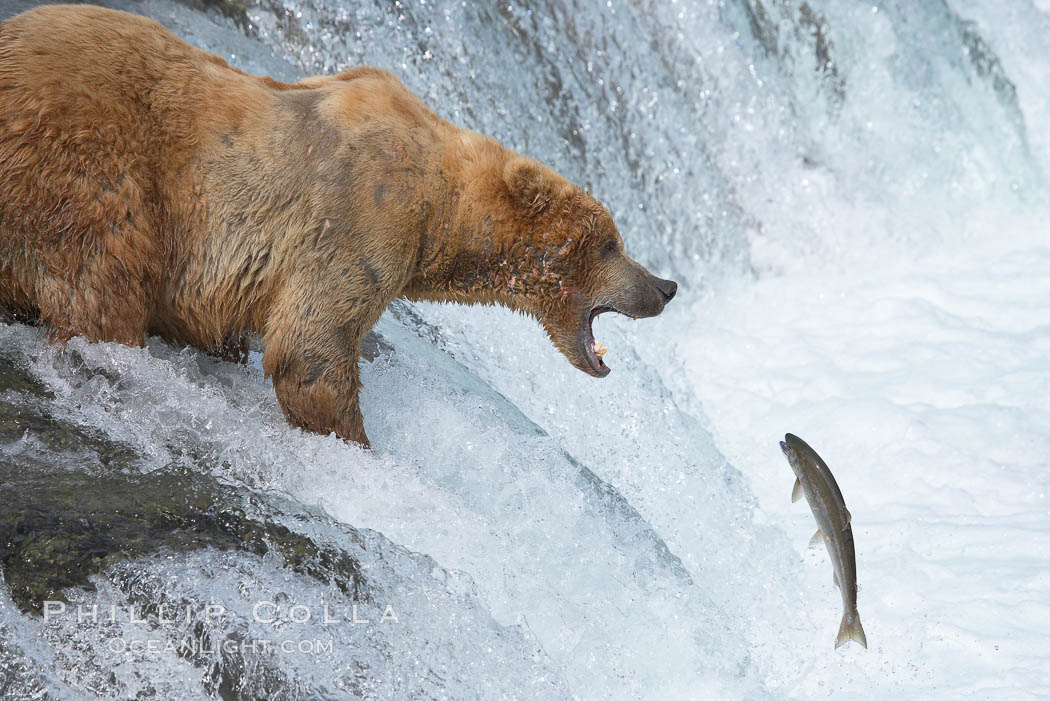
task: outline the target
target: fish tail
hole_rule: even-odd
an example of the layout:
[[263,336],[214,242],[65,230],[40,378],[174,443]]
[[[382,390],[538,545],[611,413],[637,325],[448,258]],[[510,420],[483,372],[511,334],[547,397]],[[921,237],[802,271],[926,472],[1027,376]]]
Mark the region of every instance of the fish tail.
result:
[[867,643],[866,636],[860,621],[859,614],[855,613],[851,622],[846,615],[843,615],[835,645],[836,649],[851,640],[860,643],[867,650]]

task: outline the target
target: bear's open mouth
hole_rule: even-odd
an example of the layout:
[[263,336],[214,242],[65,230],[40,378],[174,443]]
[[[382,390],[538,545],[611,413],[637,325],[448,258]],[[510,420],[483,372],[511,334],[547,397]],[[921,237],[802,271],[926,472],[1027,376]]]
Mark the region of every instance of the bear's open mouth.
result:
[[579,335],[580,350],[586,360],[592,375],[599,377],[604,377],[610,372],[610,368],[604,363],[603,358],[607,349],[602,345],[597,344],[594,339],[592,325],[595,318],[602,313],[616,310],[608,306],[598,306],[591,309],[585,317],[585,323],[581,324]]

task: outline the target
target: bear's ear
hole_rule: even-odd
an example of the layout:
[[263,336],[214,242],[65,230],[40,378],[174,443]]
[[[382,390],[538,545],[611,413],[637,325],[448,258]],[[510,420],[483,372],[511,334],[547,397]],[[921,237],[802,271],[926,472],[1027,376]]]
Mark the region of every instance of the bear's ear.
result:
[[529,216],[537,216],[547,209],[553,197],[552,185],[543,169],[538,163],[523,157],[515,157],[508,161],[505,166],[503,175],[510,200],[514,207]]

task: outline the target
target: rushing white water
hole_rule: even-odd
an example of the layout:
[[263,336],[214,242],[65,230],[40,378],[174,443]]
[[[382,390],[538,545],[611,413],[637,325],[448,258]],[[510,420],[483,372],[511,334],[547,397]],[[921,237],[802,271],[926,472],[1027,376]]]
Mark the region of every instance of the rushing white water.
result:
[[[598,320],[613,374],[599,382],[569,367],[534,322],[497,309],[397,304],[377,327],[388,348],[363,366],[363,409],[372,452],[287,428],[255,356],[245,368],[153,341],[146,350],[80,342],[55,351],[25,326],[0,327],[1,343],[53,397],[3,396],[129,447],[140,457],[116,471],[93,442],[61,446],[33,432],[2,447],[5,469],[42,473],[34,489],[84,473],[115,480],[160,479],[170,473],[260,523],[278,524],[359,562],[364,595],[340,590],[330,557],[309,572],[291,571],[272,542],[267,555],[217,548],[143,553],[93,575],[94,591],[67,588],[71,604],[191,606],[187,616],[103,625],[22,613],[6,587],[0,598],[0,663],[13,698],[103,696],[341,698],[809,698],[843,694],[876,698],[1038,697],[1050,693],[1049,456],[1050,248],[1043,203],[1050,152],[1046,7],[1022,0],[849,3],[818,1],[450,3],[265,2],[248,7],[249,37],[235,23],[156,0],[129,5],[243,67],[287,78],[369,62],[395,71],[440,114],[546,162],[592,191],[611,208],[633,256],[680,283],[680,295],[656,320]],[[828,459],[851,509],[858,552],[860,610],[871,648],[832,649],[841,609],[825,552],[805,549],[813,519],[802,504],[790,504],[791,473],[776,445],[786,430],[801,435]],[[170,639],[206,631],[214,640],[332,640],[325,653],[113,653],[111,641],[147,635]],[[252,619],[252,601],[306,606],[314,620],[277,626]],[[319,606],[349,607],[359,598],[365,625],[318,623]],[[218,622],[203,616],[209,601],[229,609]],[[377,622],[388,604],[400,620]]]

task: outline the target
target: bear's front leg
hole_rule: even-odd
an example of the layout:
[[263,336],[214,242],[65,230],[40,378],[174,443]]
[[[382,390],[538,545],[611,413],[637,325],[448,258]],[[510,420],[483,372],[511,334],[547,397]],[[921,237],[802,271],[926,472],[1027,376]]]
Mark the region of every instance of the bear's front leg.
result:
[[[266,347],[263,359],[264,370],[272,379],[278,401],[287,419],[295,425],[320,434],[334,433],[343,439],[369,446],[359,405],[360,384],[358,363],[360,338],[354,331],[358,324],[333,325],[331,321],[308,314],[298,315],[283,315],[267,331],[265,338]],[[285,325],[279,323],[282,318],[289,322]]]
[[342,439],[358,443],[367,448],[371,446],[364,430],[358,395],[360,387],[355,354],[353,361],[346,360],[354,366],[349,372],[330,370],[317,377],[318,370],[308,365],[304,368],[300,367],[272,372],[273,382],[278,401],[287,419],[293,424],[310,431],[322,434],[334,433]]

